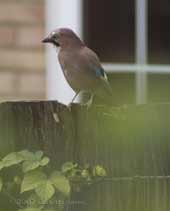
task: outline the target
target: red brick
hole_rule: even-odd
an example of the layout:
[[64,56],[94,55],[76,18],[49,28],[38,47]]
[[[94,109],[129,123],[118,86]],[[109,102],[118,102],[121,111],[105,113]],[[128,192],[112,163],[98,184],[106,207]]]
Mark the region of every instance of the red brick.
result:
[[15,33],[14,29],[6,26],[0,26],[0,38],[1,36],[0,42],[0,46],[8,46],[14,44],[15,38]]
[[7,23],[5,22],[15,23],[17,23],[15,22],[24,24],[29,23],[43,23],[44,17],[44,12],[43,3],[42,1],[42,5],[36,5],[31,2],[29,4],[29,0],[28,2],[21,3],[23,2],[11,2],[13,1],[5,3],[0,3],[0,22]]
[[43,46],[41,42],[41,41],[43,38],[44,32],[44,28],[40,26],[31,26],[29,27],[19,27],[16,33],[16,45],[20,47],[27,47],[25,48],[31,47],[29,48],[41,47]]
[[6,69],[8,68],[16,70],[27,71],[40,71],[44,70],[45,66],[45,64],[44,53],[40,51],[23,51],[15,49],[4,49],[0,48],[0,60],[1,58],[0,65],[0,69],[2,67]]

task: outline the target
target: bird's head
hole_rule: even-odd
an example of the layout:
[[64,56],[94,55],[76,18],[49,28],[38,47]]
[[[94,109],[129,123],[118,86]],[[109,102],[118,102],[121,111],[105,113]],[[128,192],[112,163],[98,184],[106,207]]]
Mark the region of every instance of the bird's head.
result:
[[61,28],[57,29],[51,32],[46,38],[41,41],[44,43],[50,43],[56,46],[57,47],[66,47],[74,45],[74,46],[79,45],[84,45],[82,41],[80,39],[71,29],[65,28]]

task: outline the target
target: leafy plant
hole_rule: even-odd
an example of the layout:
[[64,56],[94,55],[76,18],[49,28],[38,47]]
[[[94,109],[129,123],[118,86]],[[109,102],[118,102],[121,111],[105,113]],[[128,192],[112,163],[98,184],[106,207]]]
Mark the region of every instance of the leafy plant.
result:
[[[18,211],[53,211],[57,206],[57,210],[62,210],[64,205],[64,201],[68,200],[70,198],[71,192],[77,191],[81,191],[85,188],[100,180],[106,176],[106,171],[102,166],[98,165],[91,167],[87,164],[83,166],[79,166],[79,165],[71,162],[67,162],[62,165],[61,170],[56,170],[46,171],[46,167],[50,164],[50,159],[44,155],[42,151],[32,152],[26,150],[17,152],[13,152],[4,157],[0,162],[0,172],[3,176],[3,170],[8,169],[13,166],[17,166],[20,168],[20,172],[17,171],[17,175],[15,175],[12,181],[6,181],[6,178],[0,177],[0,192],[12,198],[18,206]],[[20,199],[20,204],[17,199],[16,201],[14,195],[17,194]],[[55,202],[58,200],[63,202],[60,206]],[[54,198],[55,203],[51,203]],[[15,190],[15,193],[12,191]]]

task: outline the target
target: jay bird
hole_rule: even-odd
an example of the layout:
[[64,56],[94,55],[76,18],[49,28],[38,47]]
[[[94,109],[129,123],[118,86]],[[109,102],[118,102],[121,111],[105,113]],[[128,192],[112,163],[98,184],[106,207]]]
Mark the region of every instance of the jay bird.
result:
[[71,29],[67,28],[60,28],[51,32],[46,38],[41,41],[44,43],[52,43],[55,47],[59,47],[58,59],[65,77],[68,83],[71,87],[76,93],[72,101],[72,103],[80,92],[86,92],[90,93],[90,98],[86,105],[90,105],[92,102],[94,94],[104,99],[107,95],[107,99],[111,97],[112,93],[106,74],[100,63],[99,59],[95,52],[88,48],[84,43]]

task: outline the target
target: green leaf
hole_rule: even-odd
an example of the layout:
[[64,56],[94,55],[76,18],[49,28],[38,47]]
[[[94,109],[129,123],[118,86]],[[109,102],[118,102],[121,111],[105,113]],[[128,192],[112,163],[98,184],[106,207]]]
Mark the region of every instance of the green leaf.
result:
[[21,185],[22,180],[21,179],[19,176],[15,176],[13,180],[15,184],[20,185]]
[[93,170],[93,176],[105,177],[107,175],[106,171],[102,166],[98,165],[94,167]]
[[23,150],[17,153],[22,156],[24,160],[31,160],[35,159],[35,157],[34,153],[31,152],[27,150]]
[[30,160],[32,161],[24,161],[22,165],[22,169],[25,174],[27,172],[33,170],[39,167],[40,166],[40,162],[38,161]]
[[42,151],[38,151],[36,152],[35,153],[35,157],[37,160],[41,160],[42,156],[43,156],[43,152]]
[[42,151],[38,151],[34,153],[36,154],[31,153],[28,151],[22,151],[22,155],[25,156],[25,161],[22,166],[22,168],[23,172],[27,172],[33,170],[34,170],[40,166],[44,166],[48,164],[49,160],[49,158],[48,157],[44,157],[42,160],[43,153]]
[[39,208],[28,208],[24,209],[20,209],[17,211],[41,211],[43,209]]
[[24,159],[25,160],[29,161],[32,160],[36,161],[40,161],[43,155],[43,152],[42,151],[38,151],[34,153],[27,150],[24,150],[17,153],[20,154]]
[[70,187],[69,180],[59,172],[55,171],[56,172],[53,172],[50,178],[51,182],[59,192],[60,192],[67,196],[70,194]]
[[0,179],[0,193],[1,191],[3,186],[3,182],[1,177]]
[[72,162],[67,162],[63,164],[61,169],[62,173],[65,173],[77,167],[77,164],[73,164]]
[[47,157],[44,157],[40,162],[41,167],[42,166],[46,166],[49,162],[51,160]]
[[14,153],[11,153],[4,157],[2,160],[4,167],[8,167],[13,165],[18,164],[24,160],[22,156],[16,152],[12,152]]
[[36,170],[35,171],[29,172],[25,175],[21,185],[21,193],[23,193],[23,192],[35,189],[40,185],[42,185],[47,179],[47,177],[42,171]]
[[90,177],[89,171],[85,169],[83,171],[82,169],[81,175],[82,177],[87,179],[88,178]]
[[48,181],[45,182],[41,185],[36,188],[35,191],[40,198],[43,202],[47,202],[50,198],[51,199],[55,192],[55,190],[53,186],[50,181],[46,180]]

